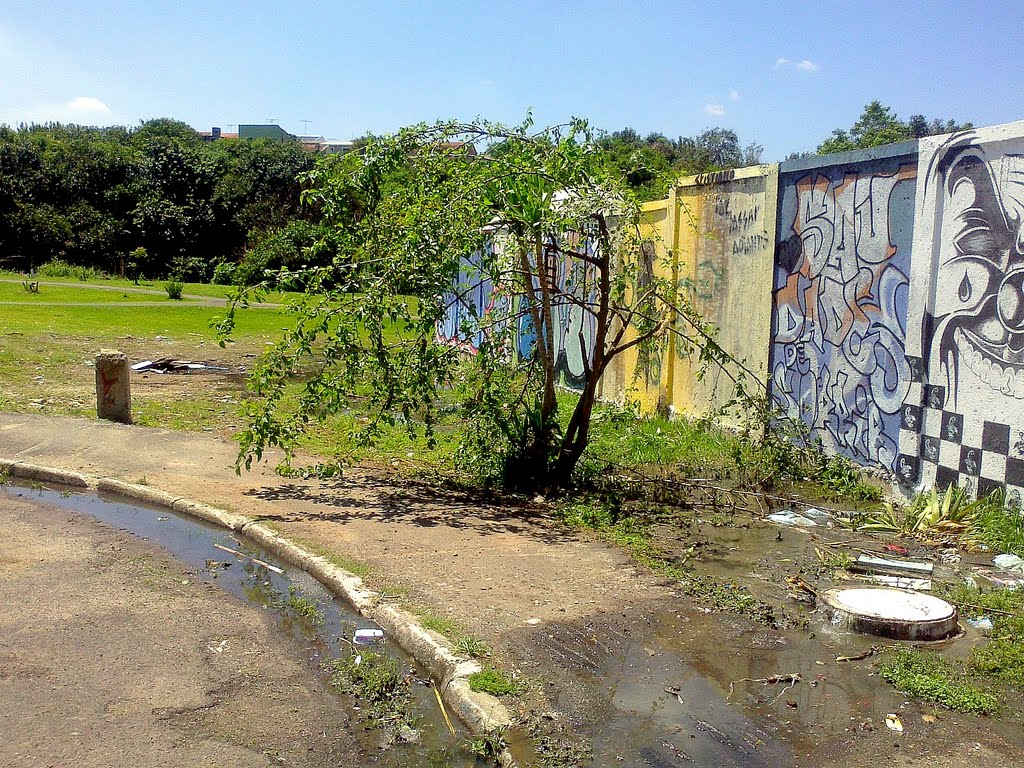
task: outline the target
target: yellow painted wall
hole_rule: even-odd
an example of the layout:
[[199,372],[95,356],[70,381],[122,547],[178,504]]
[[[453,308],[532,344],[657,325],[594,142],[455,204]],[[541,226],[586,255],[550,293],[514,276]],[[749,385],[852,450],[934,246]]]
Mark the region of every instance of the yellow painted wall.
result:
[[[771,324],[771,307],[778,166],[774,164],[681,179],[666,200],[645,204],[642,235],[655,243],[655,274],[688,282],[690,298],[703,317],[717,328],[716,339],[722,348],[750,369],[748,389],[761,392],[767,379]],[[638,402],[645,413],[670,410],[689,415],[702,415],[731,399],[734,385],[730,378],[713,367],[699,380],[698,350],[689,351],[678,339],[672,339],[644,366],[634,348],[621,354],[606,374],[601,393],[605,399],[619,401],[626,399]]]
[[[740,169],[711,184],[702,184],[703,176],[684,179],[676,189],[679,220],[675,253],[680,278],[691,280],[694,305],[706,321],[715,325],[717,343],[748,370],[748,388],[761,393],[767,381],[770,340],[778,165]],[[717,367],[711,367],[699,381],[697,353],[685,357],[681,346],[676,357],[670,399],[676,409],[686,414],[704,414],[723,405],[733,396],[734,382]],[[731,366],[732,375],[739,375],[740,368]]]

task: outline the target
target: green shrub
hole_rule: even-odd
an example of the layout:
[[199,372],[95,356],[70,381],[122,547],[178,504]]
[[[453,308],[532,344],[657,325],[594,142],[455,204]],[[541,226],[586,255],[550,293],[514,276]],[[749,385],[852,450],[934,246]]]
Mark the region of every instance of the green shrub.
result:
[[238,265],[231,262],[220,262],[214,269],[212,277],[212,283],[219,285],[235,285],[238,272]]
[[91,279],[101,279],[106,277],[105,273],[96,268],[71,264],[61,259],[54,259],[38,267],[36,272],[39,277],[60,278],[74,278],[83,281]]
[[268,230],[259,234],[250,248],[245,253],[235,272],[235,282],[240,285],[253,285],[262,281],[267,270],[277,271],[283,268],[293,269],[312,262],[312,251],[319,240],[320,232],[316,225],[302,220],[293,220],[284,226]]
[[170,300],[181,300],[183,295],[184,285],[182,282],[175,280],[169,280],[164,283],[164,288]]

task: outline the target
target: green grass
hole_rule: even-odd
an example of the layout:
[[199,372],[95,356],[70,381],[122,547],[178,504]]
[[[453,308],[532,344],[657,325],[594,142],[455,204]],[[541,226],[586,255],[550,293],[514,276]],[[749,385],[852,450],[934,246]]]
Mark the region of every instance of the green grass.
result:
[[943,597],[957,605],[962,615],[970,617],[986,614],[992,621],[993,626],[984,642],[972,648],[966,663],[966,670],[970,675],[987,678],[999,684],[1005,684],[1024,693],[1024,590],[1001,589],[985,592],[966,585],[959,585],[944,592]]
[[973,539],[1003,553],[1015,554],[1024,557],[1024,510],[1008,510],[1003,506],[1001,494],[997,494],[990,503],[981,505],[970,534]]
[[[156,299],[167,298],[163,288],[164,280],[141,280],[137,283],[129,279],[113,277],[91,277],[81,281],[77,276],[57,277],[38,275],[33,277],[23,273],[0,270],[0,279],[14,280],[19,281],[13,285],[21,294],[26,295],[19,283],[24,280],[37,281],[41,283],[41,291],[51,291],[57,287],[45,284],[60,283],[76,284],[82,288],[96,287],[103,288],[119,288],[149,291]],[[235,286],[188,282],[184,282],[184,296],[190,296],[223,299],[235,291]],[[265,301],[271,303],[281,303],[297,294],[289,292],[274,291],[267,294]]]
[[80,286],[70,287],[48,284],[44,281],[40,281],[39,293],[27,293],[19,283],[0,282],[0,302],[17,302],[27,307],[74,303],[117,303],[158,302],[167,300],[166,292],[162,289],[148,293],[125,290],[111,290],[102,286],[96,286],[84,283]]
[[472,673],[468,680],[471,691],[487,693],[497,697],[515,695],[522,692],[522,688],[508,673],[493,667],[488,667],[478,672]]
[[902,692],[920,699],[937,703],[949,709],[959,712],[985,715],[999,713],[1000,703],[998,696],[980,689],[969,682],[951,664],[935,654],[907,647],[900,647],[886,654],[879,667],[880,676]]
[[490,646],[486,643],[476,638],[469,636],[462,636],[455,640],[452,647],[458,653],[475,658],[483,658],[489,656],[491,652]]
[[468,634],[464,626],[459,622],[451,618],[435,614],[414,603],[406,602],[402,606],[416,616],[422,626],[447,638],[451,641],[452,647],[456,652],[470,657],[479,658],[488,656],[491,651],[490,647],[482,641]]
[[425,628],[450,638],[458,637],[463,634],[463,628],[461,624],[454,620],[447,617],[437,615],[418,610],[414,610],[422,626]]
[[[132,307],[129,303],[122,306],[56,306],[0,305],[0,328],[5,329],[7,335],[14,333],[25,336],[52,334],[60,338],[66,338],[71,335],[78,338],[99,339],[112,344],[122,337],[132,337],[163,335],[173,339],[183,339],[191,335],[198,335],[212,342],[215,334],[210,327],[211,319],[223,315],[224,311],[216,307],[171,303],[165,297],[163,306]],[[238,314],[236,337],[260,336],[277,338],[287,321],[279,309],[253,309]]]

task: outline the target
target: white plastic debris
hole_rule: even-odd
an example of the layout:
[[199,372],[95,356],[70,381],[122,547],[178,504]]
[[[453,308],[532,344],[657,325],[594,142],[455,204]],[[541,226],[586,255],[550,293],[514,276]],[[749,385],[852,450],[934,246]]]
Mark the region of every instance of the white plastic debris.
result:
[[832,516],[827,511],[812,507],[802,511],[799,515],[810,519],[821,525],[825,525],[832,521]]
[[1011,554],[1002,554],[993,558],[993,564],[998,567],[1006,570],[1024,572],[1024,558]]
[[790,526],[807,527],[813,527],[818,524],[812,519],[796,513],[792,511],[784,511],[771,514],[768,516],[768,520],[784,525]]
[[352,640],[355,644],[366,645],[382,642],[384,638],[384,630],[368,628],[366,629],[356,629]]
[[993,623],[990,617],[984,616],[979,616],[975,618],[967,618],[966,620],[969,625],[976,629],[983,630],[991,630],[993,627]]

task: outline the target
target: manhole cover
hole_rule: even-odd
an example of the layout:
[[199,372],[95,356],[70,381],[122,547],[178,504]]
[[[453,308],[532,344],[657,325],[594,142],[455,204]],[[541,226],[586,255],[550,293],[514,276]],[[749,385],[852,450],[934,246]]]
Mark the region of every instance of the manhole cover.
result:
[[936,597],[908,590],[885,588],[849,588],[828,590],[820,595],[819,604],[827,620],[835,627],[902,640],[939,640],[947,638],[958,632],[956,607]]

